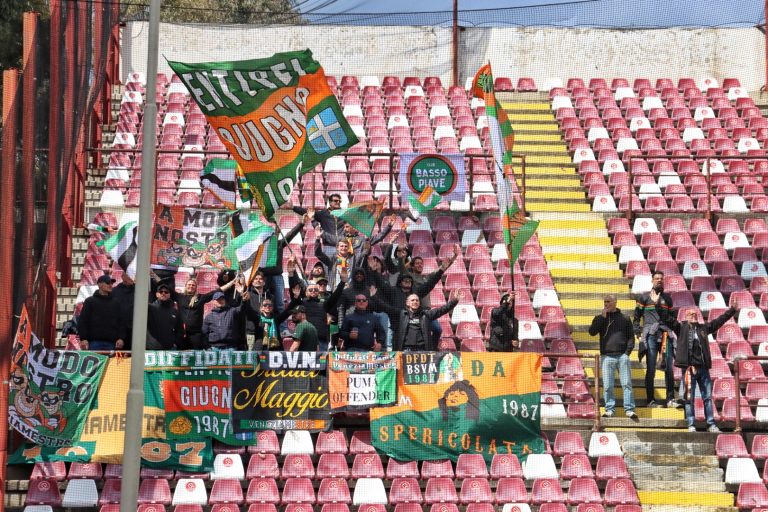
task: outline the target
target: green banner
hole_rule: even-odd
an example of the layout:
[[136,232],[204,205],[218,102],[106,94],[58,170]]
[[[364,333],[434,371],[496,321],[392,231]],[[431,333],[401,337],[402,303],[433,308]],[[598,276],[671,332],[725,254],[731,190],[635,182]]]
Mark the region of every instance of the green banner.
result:
[[340,105],[328,85],[323,69],[308,50],[274,54],[269,58],[240,61],[197,63],[167,62],[183,82],[221,140],[238,163],[254,197],[265,216],[271,219],[278,208],[288,200],[299,178],[327,159],[346,150],[358,141],[343,115]]
[[495,454],[513,454],[524,459],[529,453],[543,453],[544,447],[540,429],[541,356],[536,354],[514,353],[425,353],[402,353],[398,381],[398,401],[395,407],[371,409],[371,428],[373,445],[380,451],[399,460],[428,460],[449,458],[455,461],[461,453],[482,454],[489,464]]
[[96,397],[108,357],[93,352],[48,350],[31,330],[26,308],[23,308],[19,326],[14,340],[10,379],[9,408],[8,412],[10,425],[27,439],[37,444],[52,447],[64,447],[80,439],[84,424],[92,404]]
[[[82,425],[82,434],[79,441],[60,448],[26,444],[15,451],[9,458],[9,464],[48,461],[122,463],[123,455],[123,443],[127,419],[126,412],[126,399],[130,377],[131,359],[109,359],[98,395]],[[166,468],[190,471],[210,471],[213,464],[213,452],[210,438],[173,440],[165,440],[166,424],[165,413],[153,399],[146,399],[142,420],[142,467]]]
[[213,438],[231,445],[256,445],[256,439],[253,433],[234,434],[231,422],[232,400],[232,366],[247,368],[245,361],[254,361],[254,353],[229,351],[198,351],[182,352],[150,351],[145,354],[146,367],[145,376],[145,402],[165,411],[166,439],[172,440]]

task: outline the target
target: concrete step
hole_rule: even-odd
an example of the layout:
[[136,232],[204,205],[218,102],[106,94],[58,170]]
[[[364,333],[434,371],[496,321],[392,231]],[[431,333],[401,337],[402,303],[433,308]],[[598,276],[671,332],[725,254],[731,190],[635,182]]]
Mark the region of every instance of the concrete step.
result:
[[643,512],[738,512],[738,508],[731,506],[716,506],[694,505],[648,505],[644,504],[642,508]]
[[643,491],[638,491],[638,497],[643,505],[687,506],[693,503],[697,504],[696,510],[700,510],[698,506],[715,507],[733,507],[735,500],[733,494],[726,492],[703,492],[694,485],[687,492]]
[[[678,479],[687,476],[685,472],[672,472],[675,476],[672,480],[667,480],[663,478],[659,478],[660,474],[658,468],[656,468],[648,475],[649,479],[639,480],[633,475],[633,480],[638,491],[654,491],[677,492],[685,492],[697,485],[701,485],[701,481],[695,479],[691,481]],[[708,492],[728,492],[724,482],[715,480],[708,480],[706,487]],[[697,478],[702,475],[695,474],[694,477]],[[705,474],[708,472],[704,471],[701,473]],[[719,478],[722,479],[722,474]]]
[[[608,245],[548,245],[541,248],[546,260],[550,256],[562,254],[584,254],[613,255],[616,259],[612,246]],[[536,233],[541,234],[541,230],[540,226]]]

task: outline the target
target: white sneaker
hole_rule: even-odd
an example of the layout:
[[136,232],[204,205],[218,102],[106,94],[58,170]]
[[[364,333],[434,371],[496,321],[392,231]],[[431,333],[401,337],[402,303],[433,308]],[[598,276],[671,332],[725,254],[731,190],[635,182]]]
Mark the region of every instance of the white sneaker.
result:
[[682,404],[676,400],[672,399],[667,402],[667,408],[670,408],[677,409],[682,407]]
[[707,430],[708,432],[713,433],[719,433],[722,431],[715,425],[710,425]]
[[695,432],[697,431],[695,426],[691,425],[692,426],[688,426],[688,431],[691,432]]

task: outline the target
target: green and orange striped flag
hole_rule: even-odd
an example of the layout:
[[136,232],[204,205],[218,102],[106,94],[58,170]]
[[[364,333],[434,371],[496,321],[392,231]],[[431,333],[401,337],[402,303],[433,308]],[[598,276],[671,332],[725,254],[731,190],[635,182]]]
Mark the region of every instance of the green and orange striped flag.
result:
[[266,59],[201,63],[167,62],[183,82],[215,131],[239,165],[253,196],[265,217],[272,219],[276,210],[289,199],[296,183],[301,176],[329,158],[346,150],[358,142],[327,82],[323,69],[308,50],[276,54]]
[[484,100],[489,131],[491,138],[497,186],[497,194],[502,226],[510,264],[515,262],[523,246],[530,238],[538,227],[538,221],[527,220],[522,210],[520,210],[514,198],[510,182],[514,179],[514,173],[512,165],[512,151],[514,144],[514,132],[505,110],[501,106],[495,97],[494,82],[490,64],[486,64],[479,69],[473,81],[473,95]]

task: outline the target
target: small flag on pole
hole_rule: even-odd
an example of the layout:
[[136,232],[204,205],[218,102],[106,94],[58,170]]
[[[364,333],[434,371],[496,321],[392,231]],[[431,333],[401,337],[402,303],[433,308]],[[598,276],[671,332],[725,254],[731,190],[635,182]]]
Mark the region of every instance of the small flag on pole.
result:
[[410,205],[415,217],[422,215],[432,210],[440,203],[442,196],[433,189],[431,185],[427,185],[418,197],[410,196],[409,201]]
[[214,158],[207,164],[201,172],[201,184],[203,188],[209,190],[223,204],[225,208],[232,209],[236,209],[236,196],[237,192],[236,187],[237,170],[238,164],[233,160],[229,160],[221,158]]
[[259,268],[274,266],[277,262],[278,239],[275,235],[275,230],[272,226],[262,223],[253,215],[249,216],[247,222],[238,214],[234,214],[231,223],[234,238],[227,248],[230,260],[238,262],[241,270],[246,277],[246,281],[250,284],[254,271]]
[[373,229],[383,210],[383,201],[375,200],[363,201],[350,204],[348,208],[335,210],[331,211],[331,214],[341,219],[345,222],[349,224],[358,231],[368,237],[372,236]]
[[136,275],[136,266],[138,230],[138,225],[137,221],[131,221],[122,225],[117,232],[113,235],[97,242],[96,245],[104,248],[114,261],[116,261],[126,274],[133,279]]

